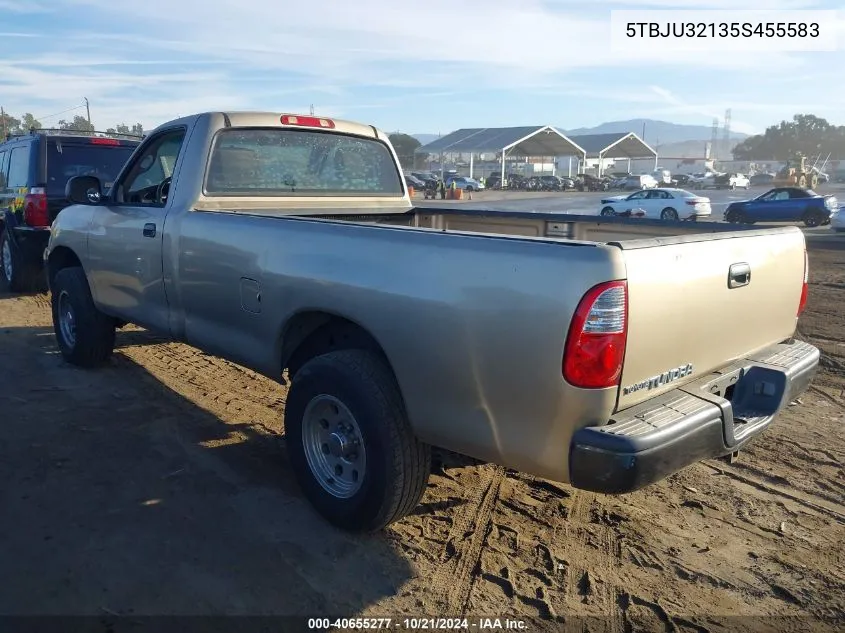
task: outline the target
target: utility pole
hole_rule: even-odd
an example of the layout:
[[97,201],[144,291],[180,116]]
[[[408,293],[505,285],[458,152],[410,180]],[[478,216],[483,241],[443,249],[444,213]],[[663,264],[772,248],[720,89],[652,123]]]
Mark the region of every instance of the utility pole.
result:
[[86,108],[87,118],[87,120],[90,127],[91,125],[91,119],[89,101],[87,98],[84,98]]
[[2,120],[2,126],[3,130],[2,137],[0,137],[0,140],[5,140],[7,133],[7,128],[5,112],[2,106],[0,106],[0,120]]
[[310,115],[313,116],[314,116],[315,110],[314,111],[314,106],[312,103],[310,106]]

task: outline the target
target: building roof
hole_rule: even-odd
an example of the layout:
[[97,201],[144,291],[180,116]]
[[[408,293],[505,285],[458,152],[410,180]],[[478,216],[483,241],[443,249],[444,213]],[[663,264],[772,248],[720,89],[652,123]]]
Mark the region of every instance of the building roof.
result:
[[491,153],[505,151],[512,155],[527,156],[550,156],[583,155],[586,151],[554,126],[523,126],[503,128],[467,128],[458,130],[418,148],[417,153]]
[[577,135],[568,137],[585,150],[588,157],[595,158],[601,154],[602,158],[647,158],[656,156],[657,152],[647,144],[634,133],[610,133],[606,134]]

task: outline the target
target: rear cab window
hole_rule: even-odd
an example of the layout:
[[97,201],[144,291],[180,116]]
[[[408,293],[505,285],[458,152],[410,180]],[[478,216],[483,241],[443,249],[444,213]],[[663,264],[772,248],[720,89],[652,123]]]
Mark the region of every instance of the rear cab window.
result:
[[205,194],[213,196],[333,196],[402,197],[404,193],[402,176],[386,144],[377,139],[360,137],[331,132],[268,128],[230,128],[218,132],[215,137],[204,186]]
[[76,176],[90,175],[98,177],[103,184],[104,189],[108,191],[122,168],[132,154],[138,143],[97,137],[73,139],[47,137],[45,141],[46,145],[47,174],[46,187],[48,196],[64,195],[65,187],[69,179]]

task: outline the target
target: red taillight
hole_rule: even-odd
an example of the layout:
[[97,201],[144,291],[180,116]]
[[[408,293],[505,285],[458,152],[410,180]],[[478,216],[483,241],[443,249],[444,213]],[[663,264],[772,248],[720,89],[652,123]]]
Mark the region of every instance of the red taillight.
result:
[[802,288],[797,315],[798,317],[802,314],[806,307],[808,296],[808,258],[806,248],[804,254],[804,274]]
[[283,125],[292,125],[304,127],[313,127],[327,129],[334,129],[335,125],[332,120],[318,117],[290,115],[281,115],[280,120]]
[[44,188],[31,188],[29,193],[25,195],[24,200],[23,215],[24,223],[31,227],[46,227],[50,225],[48,213],[46,192]]
[[693,199],[687,199],[686,202],[687,205],[695,206],[704,201]]
[[91,144],[102,145],[116,146],[120,146],[121,142],[116,139],[97,137],[93,137],[89,140]]
[[587,292],[578,305],[571,323],[564,351],[563,366],[563,378],[575,387],[591,389],[618,386],[621,375],[627,338],[628,304],[627,282],[623,281],[613,281],[597,285]]

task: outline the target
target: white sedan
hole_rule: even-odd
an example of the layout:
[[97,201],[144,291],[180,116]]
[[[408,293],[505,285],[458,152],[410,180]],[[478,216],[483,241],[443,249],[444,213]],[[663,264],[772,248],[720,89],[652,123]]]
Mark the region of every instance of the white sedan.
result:
[[841,233],[841,232],[845,232],[845,207],[840,207],[833,210],[830,217],[830,227],[833,231]]
[[601,200],[600,215],[605,216],[626,216],[650,219],[675,220],[694,220],[700,218],[709,218],[712,212],[710,199],[682,189],[672,188],[658,188],[638,191],[628,196],[616,196],[606,197]]

